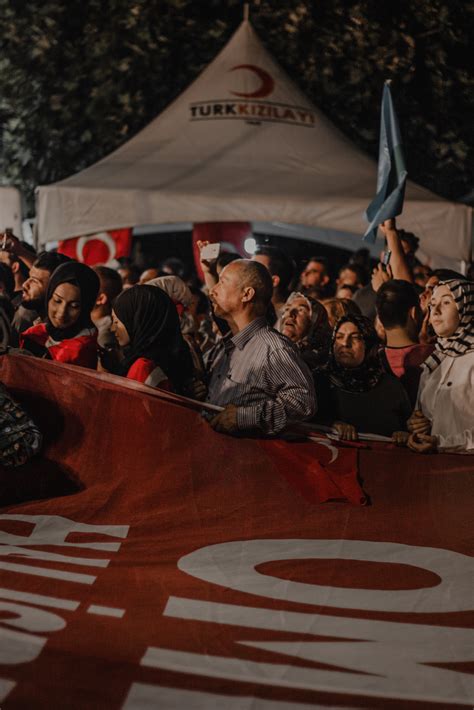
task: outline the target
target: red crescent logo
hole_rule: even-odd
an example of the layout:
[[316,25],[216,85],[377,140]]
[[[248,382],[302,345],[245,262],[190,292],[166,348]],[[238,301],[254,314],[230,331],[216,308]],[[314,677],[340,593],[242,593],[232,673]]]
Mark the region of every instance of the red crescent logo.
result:
[[261,68],[251,64],[242,64],[233,67],[230,71],[234,71],[240,69],[246,69],[253,72],[261,81],[261,85],[256,91],[249,93],[231,91],[230,93],[240,97],[249,98],[262,98],[268,96],[273,91],[275,82],[269,74]]

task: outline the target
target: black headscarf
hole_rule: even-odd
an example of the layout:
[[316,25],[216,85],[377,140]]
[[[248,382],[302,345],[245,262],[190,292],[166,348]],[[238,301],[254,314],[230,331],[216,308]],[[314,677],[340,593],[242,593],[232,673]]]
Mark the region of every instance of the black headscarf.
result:
[[124,358],[119,366],[118,374],[125,376],[134,362],[141,357],[150,359],[160,367],[171,381],[175,390],[181,392],[185,383],[192,378],[193,370],[191,355],[181,333],[178,314],[175,306],[169,296],[161,289],[155,286],[137,285],[123,291],[115,300],[113,307],[117,317],[124,325],[131,341],[124,351]]
[[[326,371],[332,384],[347,391],[354,392],[363,392],[368,391],[377,385],[383,374],[383,369],[379,354],[379,340],[372,322],[364,316],[352,315],[347,315],[340,318],[335,325],[332,336],[330,356]],[[358,329],[363,338],[365,346],[365,353],[364,360],[360,366],[353,368],[344,367],[336,361],[334,354],[334,346],[337,333],[340,327],[346,322],[353,323]]]
[[49,279],[46,297],[46,313],[48,313],[48,304],[55,290],[60,284],[68,283],[78,287],[80,294],[80,302],[81,306],[79,318],[71,327],[62,329],[54,327],[47,315],[46,325],[47,331],[52,338],[57,341],[73,338],[84,328],[94,328],[91,318],[91,313],[96,301],[100,285],[99,277],[91,268],[82,263],[74,261],[69,261],[56,268]]

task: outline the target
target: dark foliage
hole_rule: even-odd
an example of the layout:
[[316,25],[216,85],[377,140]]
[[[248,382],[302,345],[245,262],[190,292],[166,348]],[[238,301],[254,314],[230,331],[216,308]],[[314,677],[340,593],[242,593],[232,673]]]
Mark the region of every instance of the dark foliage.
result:
[[[69,2],[0,0],[0,121],[2,125],[1,167],[4,181],[18,186],[28,195],[31,208],[34,187],[66,177],[102,158],[140,130],[188,85],[224,45],[242,18],[242,3],[235,0],[198,3],[193,0],[88,0]],[[253,25],[270,50],[312,100],[353,140],[372,155],[377,156],[379,106],[384,78],[393,78],[393,91],[404,137],[410,177],[447,198],[460,198],[472,188],[472,79],[468,71],[468,45],[472,23],[467,3],[450,3],[446,0],[399,0],[382,3],[376,0],[333,0],[273,2],[264,0],[251,11]]]

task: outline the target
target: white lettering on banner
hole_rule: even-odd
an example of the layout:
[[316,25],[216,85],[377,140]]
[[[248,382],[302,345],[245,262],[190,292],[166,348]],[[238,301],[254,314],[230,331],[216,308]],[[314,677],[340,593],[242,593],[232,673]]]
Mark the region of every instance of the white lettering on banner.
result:
[[[67,564],[100,567],[106,567],[111,560],[102,558],[87,558],[76,556],[67,556],[43,551],[23,549],[34,545],[70,547],[90,549],[104,551],[117,551],[122,543],[112,542],[93,542],[88,540],[81,542],[66,542],[67,536],[71,533],[78,533],[90,535],[98,534],[123,538],[128,534],[129,526],[107,525],[93,525],[77,522],[61,516],[35,515],[13,515],[5,514],[0,516],[0,524],[2,520],[23,522],[31,524],[33,528],[29,535],[16,535],[0,530],[0,556],[14,556],[34,558],[38,560],[53,561]],[[89,575],[58,569],[0,561],[0,568],[12,572],[33,575],[83,584],[93,584],[97,577],[93,575]]]
[[[32,525],[29,535],[12,534],[0,529],[0,556],[18,557],[77,566],[76,565],[106,568],[110,559],[84,557],[27,549],[31,546],[54,546],[111,552],[120,550],[121,542],[96,542],[86,539],[76,542],[65,541],[70,533],[78,533],[89,536],[100,535],[125,539],[129,530],[129,525],[93,525],[77,522],[61,516],[1,514],[0,521],[15,521]],[[80,601],[4,588],[0,588],[0,614],[5,611],[10,616],[0,620],[0,664],[20,664],[34,661],[39,655],[49,638],[38,634],[58,631],[65,628],[66,621],[56,614],[26,604],[31,604],[73,611],[78,609]],[[0,568],[13,573],[33,575],[83,584],[91,584],[96,580],[96,576],[60,569],[8,562],[1,560]],[[13,681],[0,678],[0,700],[4,700],[15,686]],[[113,616],[123,616],[123,610],[112,609]],[[90,604],[89,609],[96,606]],[[106,609],[97,605],[98,609]]]
[[[238,641],[243,645],[338,667],[338,670],[302,667],[188,653],[150,647],[141,662],[145,666],[243,681],[255,681],[264,684],[324,691],[343,692],[361,695],[468,704],[474,699],[474,679],[467,674],[425,665],[472,661],[474,653],[474,631],[468,629],[368,620],[262,609],[171,597],[164,611],[165,616],[281,632],[330,637],[346,641]],[[349,672],[340,671],[345,667]]]
[[33,529],[28,536],[10,534],[0,530],[0,543],[11,545],[56,545],[106,551],[118,551],[122,543],[110,542],[92,542],[88,541],[74,542],[66,542],[67,536],[71,533],[79,533],[91,535],[96,534],[112,537],[126,538],[129,530],[129,525],[94,525],[77,522],[61,516],[37,515],[1,514],[0,520],[13,521],[25,522],[33,525]]
[[[391,677],[380,677],[354,673],[293,666],[288,664],[264,663],[244,659],[176,651],[168,649],[150,647],[141,661],[141,665],[162,670],[193,674],[242,682],[254,682],[265,685],[323,692],[342,693],[372,697],[381,697],[442,703],[450,702],[471,706],[474,698],[472,682],[466,674],[416,665],[417,674],[411,673],[411,677],[399,676],[393,668]],[[408,665],[402,663],[404,672]],[[378,653],[379,645],[372,653]],[[340,662],[345,659],[341,654]],[[403,648],[397,650],[403,654]],[[306,645],[302,641],[298,645]]]
[[49,611],[37,609],[33,607],[0,600],[0,615],[4,612],[16,614],[14,618],[9,617],[0,619],[0,624],[3,625],[16,627],[25,630],[33,632],[48,632],[61,630],[67,625],[63,618]]
[[34,661],[39,655],[47,641],[46,637],[22,632],[0,626],[0,664],[5,665],[16,665]]
[[254,696],[228,695],[160,686],[148,684],[134,683],[121,710],[149,710],[153,708],[159,708],[159,710],[176,710],[181,707],[190,710],[236,710],[294,710],[298,708],[312,710],[357,710],[337,705],[337,707],[317,704],[301,704],[294,701],[289,702],[264,699]]
[[9,694],[15,686],[17,684],[9,679],[5,679],[0,677],[0,702],[4,700]]
[[[8,665],[30,662],[36,659],[46,643],[46,637],[36,635],[37,631],[42,633],[62,630],[66,625],[66,621],[56,614],[24,605],[0,600],[0,615],[6,614],[14,614],[13,618],[9,616],[0,620],[0,663]],[[17,629],[21,629],[20,633]]]
[[79,606],[79,602],[74,600],[70,600],[54,597],[18,591],[4,588],[0,588],[0,599],[5,599],[28,603],[60,609],[71,610],[76,610]]
[[[180,559],[178,563],[179,569],[199,579],[243,592],[271,598],[301,603],[346,609],[393,612],[430,613],[466,611],[473,609],[472,584],[474,569],[474,558],[449,550],[396,543],[338,539],[323,540],[319,539],[255,539],[217,544],[198,549]],[[326,559],[351,560],[406,565],[433,572],[441,578],[436,587],[407,590],[383,590],[344,588],[305,583],[282,579],[258,572],[255,566],[272,561],[294,559]]]
[[23,565],[6,562],[0,562],[0,569],[18,573],[63,580],[83,584],[93,584],[97,577],[95,576],[43,567],[39,567],[28,565]]
[[47,552],[40,550],[28,549],[18,546],[0,545],[0,557],[9,556],[17,556],[27,558],[32,558],[38,560],[50,561],[75,565],[81,565],[97,567],[107,567],[111,559],[97,558],[88,558],[76,556],[68,556],[55,553]]

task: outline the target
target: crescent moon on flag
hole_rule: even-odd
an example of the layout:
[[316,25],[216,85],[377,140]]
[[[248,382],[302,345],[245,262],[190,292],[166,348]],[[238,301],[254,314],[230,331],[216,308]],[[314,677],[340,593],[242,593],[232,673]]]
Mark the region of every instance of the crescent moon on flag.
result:
[[250,64],[242,64],[233,67],[230,71],[234,71],[240,69],[246,69],[253,72],[261,81],[261,85],[256,91],[247,93],[232,91],[230,93],[243,98],[262,98],[268,96],[273,91],[275,83],[272,77],[264,70],[257,66]]
[[327,439],[322,438],[315,436],[309,436],[308,438],[312,441],[317,443],[323,446],[328,449],[332,453],[332,457],[329,464],[333,463],[338,457],[339,452],[337,448],[329,443]]
[[109,255],[108,262],[115,257],[116,249],[116,244],[114,240],[108,232],[102,232],[97,234],[79,238],[77,244],[76,250],[78,261],[82,261],[84,248],[87,242],[96,240],[100,241],[106,245],[109,251]]

